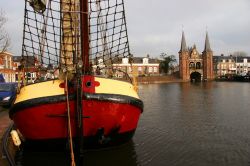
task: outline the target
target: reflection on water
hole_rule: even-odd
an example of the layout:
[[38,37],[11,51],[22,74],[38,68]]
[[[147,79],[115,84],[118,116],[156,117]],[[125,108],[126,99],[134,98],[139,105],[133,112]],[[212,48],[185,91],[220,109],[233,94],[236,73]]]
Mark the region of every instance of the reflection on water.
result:
[[[107,166],[105,165],[112,166],[135,166],[140,165],[137,160],[137,156],[134,148],[134,144],[133,141],[131,141],[127,143],[116,147],[99,150],[91,150],[85,151],[84,155],[84,159],[82,165],[85,166]],[[70,154],[65,152],[42,152],[22,151],[24,152],[19,152],[17,161],[20,165],[27,166],[69,166],[70,164]]]
[[[114,148],[95,151],[87,151],[84,155],[84,166],[142,166],[146,165],[159,166],[218,166],[250,166],[250,90],[250,83],[209,82],[207,83],[197,83],[193,84],[189,83],[155,84],[149,85],[141,85],[139,91],[145,105],[145,109],[142,115],[136,132],[133,140],[127,144]],[[23,165],[69,165],[68,154],[37,153],[23,155]]]
[[138,161],[137,160],[137,155],[135,150],[133,141],[129,141],[131,142],[125,144],[121,146],[110,149],[94,151],[89,151],[85,154],[84,163],[83,165],[86,166],[86,165],[89,166],[135,166],[140,165]]
[[214,166],[239,166],[250,166],[250,122],[250,84],[245,83],[209,82],[207,83],[183,83],[144,85],[140,87],[141,96],[145,103],[145,110],[140,122],[138,129],[133,141],[137,144],[136,149],[138,159],[142,165],[168,165],[187,166],[191,165]]

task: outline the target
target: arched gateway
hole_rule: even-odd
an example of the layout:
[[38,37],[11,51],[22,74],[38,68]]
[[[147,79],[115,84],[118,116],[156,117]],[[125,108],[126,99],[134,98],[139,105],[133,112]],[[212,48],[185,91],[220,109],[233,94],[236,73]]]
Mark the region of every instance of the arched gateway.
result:
[[193,82],[198,82],[202,81],[202,77],[201,73],[197,72],[192,72],[190,75],[190,80]]
[[179,62],[180,78],[185,81],[188,81],[193,79],[197,81],[206,80],[210,80],[214,79],[213,68],[213,53],[210,47],[209,39],[208,37],[208,33],[206,33],[205,46],[204,50],[201,55],[196,48],[196,45],[190,48],[187,48],[186,43],[184,32],[182,32],[182,35],[181,48],[179,52]]

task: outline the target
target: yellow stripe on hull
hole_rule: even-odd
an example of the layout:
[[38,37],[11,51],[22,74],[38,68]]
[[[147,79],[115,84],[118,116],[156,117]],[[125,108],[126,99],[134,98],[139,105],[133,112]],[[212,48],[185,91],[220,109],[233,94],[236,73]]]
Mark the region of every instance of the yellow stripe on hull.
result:
[[15,104],[19,102],[20,102],[31,99],[43,97],[60,95],[64,94],[64,88],[60,88],[59,85],[64,81],[58,80],[53,80],[49,81],[38,83],[33,84],[22,87],[19,94],[17,96],[15,102]]
[[[60,88],[59,85],[65,81],[57,80],[50,80],[52,81],[48,81],[34,84],[28,85],[22,88],[15,101],[15,104],[24,101],[31,99],[45,97],[50,96],[63,95],[64,93],[64,88]],[[95,87],[95,93],[113,94],[117,94],[122,95],[133,97],[139,99],[137,92],[134,89],[133,85],[129,83],[121,81],[110,79],[95,77],[95,81],[99,82],[100,84],[99,86]]]
[[96,81],[100,82],[100,86],[96,87],[95,92],[98,93],[115,94],[123,95],[132,97],[137,98],[139,98],[137,93],[134,89],[134,86],[130,83],[122,81],[97,77],[95,77],[95,81]]

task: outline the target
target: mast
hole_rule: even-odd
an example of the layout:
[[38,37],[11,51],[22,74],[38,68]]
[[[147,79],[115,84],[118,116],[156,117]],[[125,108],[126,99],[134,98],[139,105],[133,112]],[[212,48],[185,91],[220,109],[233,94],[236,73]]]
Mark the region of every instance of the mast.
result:
[[77,56],[76,73],[76,109],[77,125],[76,123],[77,129],[77,136],[79,148],[78,149],[78,164],[81,164],[83,161],[83,141],[84,137],[83,122],[84,117],[83,104],[83,100],[82,96],[83,92],[83,84],[82,84],[84,77],[82,77],[82,74],[87,74],[90,72],[89,57],[89,29],[88,8],[88,0],[80,0],[80,35],[81,53],[81,57]]
[[81,31],[81,49],[83,65],[83,73],[85,74],[90,72],[89,54],[89,22],[88,15],[89,17],[88,10],[88,0],[80,0],[80,5],[81,17],[80,21],[81,21],[80,25]]

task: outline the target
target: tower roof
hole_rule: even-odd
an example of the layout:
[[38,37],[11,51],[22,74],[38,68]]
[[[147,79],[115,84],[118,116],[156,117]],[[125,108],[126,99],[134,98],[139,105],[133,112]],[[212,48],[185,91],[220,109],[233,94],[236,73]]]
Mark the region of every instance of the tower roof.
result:
[[182,36],[181,43],[181,47],[179,52],[189,51],[188,50],[186,45],[185,34],[184,36],[184,31],[182,31]]
[[208,34],[208,32],[206,32],[205,46],[204,51],[205,52],[211,51],[210,52],[212,51],[210,45]]

